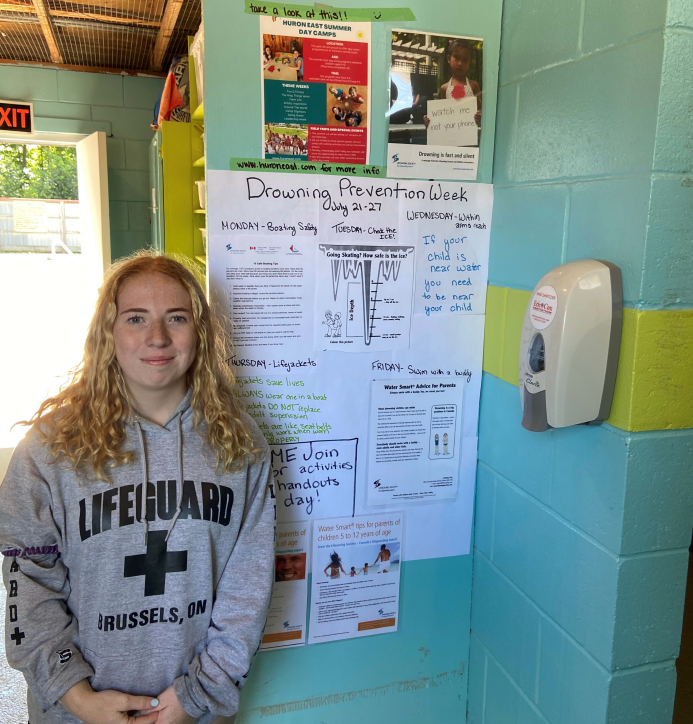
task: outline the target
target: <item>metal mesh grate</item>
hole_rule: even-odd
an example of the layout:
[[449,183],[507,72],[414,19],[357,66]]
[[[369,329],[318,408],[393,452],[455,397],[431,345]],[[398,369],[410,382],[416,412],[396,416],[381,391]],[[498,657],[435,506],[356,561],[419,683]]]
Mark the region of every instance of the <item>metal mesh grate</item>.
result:
[[196,33],[201,23],[201,15],[202,11],[201,0],[195,0],[191,2],[185,2],[182,7],[163,63],[162,70],[167,71],[173,58],[187,53],[188,49],[187,37]]
[[[50,62],[50,54],[37,17],[27,12],[23,12],[0,10],[0,57],[13,60],[29,61]],[[28,8],[33,8],[31,4],[22,6]],[[1,7],[7,7],[8,3],[3,3]]]
[[[65,0],[41,0],[47,8],[58,51],[64,64],[76,66],[130,70],[151,70],[152,54],[161,26],[167,0],[90,0],[84,3]],[[0,58],[21,61],[51,62],[50,50],[33,3],[20,0],[0,0]],[[184,0],[165,54],[162,70],[166,71],[173,57],[187,53],[187,36],[195,33],[201,21],[201,0]]]

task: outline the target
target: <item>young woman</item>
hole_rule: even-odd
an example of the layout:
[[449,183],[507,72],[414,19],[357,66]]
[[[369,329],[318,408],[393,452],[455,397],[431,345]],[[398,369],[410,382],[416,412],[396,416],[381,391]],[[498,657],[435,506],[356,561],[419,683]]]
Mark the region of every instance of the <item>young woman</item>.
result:
[[232,393],[233,376],[225,363],[223,344],[200,285],[183,265],[164,257],[142,253],[113,267],[102,287],[86,341],[83,362],[69,385],[40,406],[27,436],[16,449],[0,491],[0,545],[7,598],[6,652],[9,663],[26,675],[30,724],[202,724],[228,722],[238,709],[239,693],[259,643],[269,602],[273,573],[274,507],[268,492],[269,461],[267,446],[253,420],[239,410]]

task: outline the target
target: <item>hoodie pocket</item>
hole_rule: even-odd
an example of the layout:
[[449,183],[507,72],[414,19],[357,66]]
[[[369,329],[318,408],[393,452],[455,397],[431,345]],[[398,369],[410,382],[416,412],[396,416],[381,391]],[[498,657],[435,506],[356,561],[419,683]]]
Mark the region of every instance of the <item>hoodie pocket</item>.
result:
[[206,638],[206,634],[184,648],[171,646],[163,637],[161,641],[152,645],[150,641],[146,651],[138,650],[134,647],[119,652],[107,651],[97,653],[87,648],[83,649],[84,656],[96,672],[90,681],[92,688],[96,691],[112,689],[133,695],[158,696],[180,676],[186,673],[189,665],[197,653],[203,649]]

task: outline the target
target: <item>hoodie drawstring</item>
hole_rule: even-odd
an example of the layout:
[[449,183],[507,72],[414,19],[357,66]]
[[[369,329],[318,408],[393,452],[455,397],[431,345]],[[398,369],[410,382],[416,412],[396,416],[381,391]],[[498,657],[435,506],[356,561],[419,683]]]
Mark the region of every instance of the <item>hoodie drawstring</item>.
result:
[[[139,522],[144,524],[144,544],[146,549],[147,544],[149,523],[147,517],[146,505],[147,497],[147,464],[146,451],[141,423],[135,419],[135,425],[138,434],[141,452],[142,467],[141,513]],[[182,510],[183,486],[183,446],[182,423],[181,424],[182,412],[177,417],[178,459],[178,494],[176,510],[168,529],[165,540],[167,542]]]
[[144,544],[146,549],[148,536],[148,524],[146,507],[147,479],[147,466],[146,451],[142,429],[139,421],[135,421],[135,425],[138,433],[141,451],[142,469],[142,480],[141,503],[140,519],[139,522],[144,524]]
[[178,473],[179,481],[177,505],[175,514],[170,523],[165,540],[168,541],[169,537],[182,510],[183,484],[183,446],[181,420],[182,414],[179,414],[177,418],[178,446]]

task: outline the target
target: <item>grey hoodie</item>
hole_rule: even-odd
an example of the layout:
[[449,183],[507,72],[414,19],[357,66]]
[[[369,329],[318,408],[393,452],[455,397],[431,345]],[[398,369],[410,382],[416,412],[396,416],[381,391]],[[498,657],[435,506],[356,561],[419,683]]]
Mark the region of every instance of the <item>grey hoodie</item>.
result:
[[205,439],[193,429],[190,392],[164,427],[138,418],[128,426],[128,446],[135,451],[135,463],[111,470],[112,483],[86,482],[62,465],[47,463],[48,453],[32,430],[16,448],[0,490],[0,549],[3,553],[3,579],[8,592],[5,633],[9,664],[23,673],[27,681],[30,724],[75,724],[79,721],[64,710],[57,700],[76,683],[88,676],[93,690],[115,689],[136,695],[156,696],[172,683],[181,706],[201,724],[237,712],[240,692],[261,638],[273,581],[274,505],[268,490],[270,464],[267,445],[252,418],[243,416],[263,452],[256,463],[235,474],[216,474],[214,457]]

